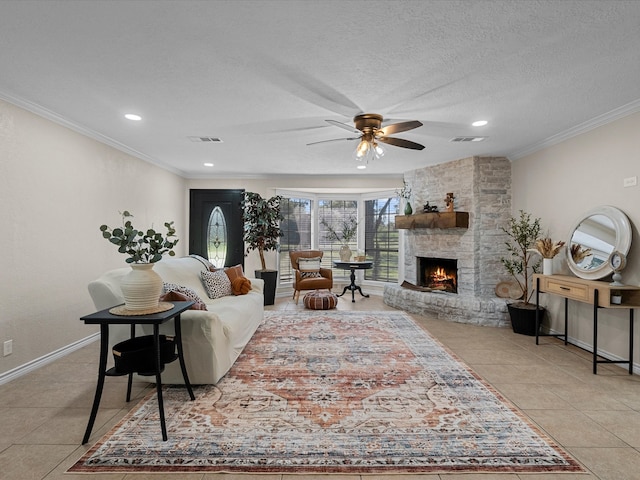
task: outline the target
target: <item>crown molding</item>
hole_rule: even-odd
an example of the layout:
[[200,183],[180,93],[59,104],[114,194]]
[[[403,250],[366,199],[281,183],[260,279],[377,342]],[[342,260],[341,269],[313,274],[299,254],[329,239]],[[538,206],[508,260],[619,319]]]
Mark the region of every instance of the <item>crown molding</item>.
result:
[[510,160],[514,161],[534,153],[538,151],[555,145],[569,139],[633,114],[640,112],[640,99],[596,117],[590,120],[571,128],[517,151],[513,152],[507,156]]
[[0,98],[12,104],[82,135],[114,148],[126,154],[132,156],[184,178],[185,178],[185,173],[173,167],[160,163],[155,159],[143,153],[129,147],[111,138],[93,130],[77,124],[70,120],[40,105],[16,96],[0,91]]

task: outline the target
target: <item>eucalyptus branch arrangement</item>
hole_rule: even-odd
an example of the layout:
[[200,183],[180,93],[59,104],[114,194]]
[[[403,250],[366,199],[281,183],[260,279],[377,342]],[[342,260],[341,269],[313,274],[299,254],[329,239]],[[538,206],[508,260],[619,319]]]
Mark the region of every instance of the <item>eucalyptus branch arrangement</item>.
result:
[[173,225],[173,221],[163,223],[167,230],[166,236],[150,227],[145,231],[135,229],[129,219],[133,217],[131,213],[125,210],[124,212],[119,212],[122,217],[123,227],[112,229],[106,225],[99,226],[103,237],[113,244],[118,245],[118,252],[129,255],[129,258],[126,259],[126,263],[154,263],[159,261],[165,253],[171,256],[175,255],[173,249],[179,240],[176,238],[174,239],[176,231]]
[[343,220],[340,233],[324,219],[320,223],[327,229],[326,237],[327,239],[347,244],[355,238],[357,234],[357,220],[353,217],[351,217],[347,220]]

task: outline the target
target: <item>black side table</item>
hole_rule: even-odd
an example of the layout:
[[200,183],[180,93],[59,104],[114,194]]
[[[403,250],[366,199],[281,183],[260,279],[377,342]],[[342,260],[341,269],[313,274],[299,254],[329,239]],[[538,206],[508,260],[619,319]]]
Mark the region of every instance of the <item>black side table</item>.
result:
[[355,270],[361,270],[372,269],[373,261],[353,262],[349,262],[333,261],[334,266],[337,268],[351,271],[350,278],[351,284],[344,287],[343,292],[337,296],[339,297],[344,295],[349,289],[352,295],[352,302],[356,302],[354,297],[356,289],[364,297],[369,298],[369,294],[364,294],[360,286],[356,285],[355,280]]
[[159,326],[174,318],[175,338],[181,370],[191,400],[196,400],[189,380],[184,361],[181,331],[180,314],[192,306],[194,301],[175,302],[171,302],[175,306],[167,311],[151,314],[132,316],[115,315],[109,312],[110,308],[80,318],[87,324],[100,324],[100,351],[98,379],[94,400],[89,420],[82,443],[83,444],[88,442],[96,417],[100,402],[106,376],[118,376],[129,375],[126,401],[130,401],[133,373],[120,373],[113,368],[106,370],[109,347],[108,343],[109,335],[109,325],[116,324],[126,324],[131,325],[131,338],[135,338],[135,325],[153,325],[154,352],[156,367],[155,373],[158,403],[163,441],[167,440],[167,435],[163,404],[161,374],[163,367],[160,354],[160,345]]

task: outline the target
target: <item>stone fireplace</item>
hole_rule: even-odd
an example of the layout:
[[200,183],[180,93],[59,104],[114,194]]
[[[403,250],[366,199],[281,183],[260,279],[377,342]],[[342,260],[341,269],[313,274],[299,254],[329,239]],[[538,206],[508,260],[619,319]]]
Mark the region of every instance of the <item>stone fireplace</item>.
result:
[[497,326],[509,325],[505,300],[495,297],[495,286],[506,277],[501,261],[505,236],[500,227],[506,224],[511,215],[511,162],[503,157],[471,157],[451,162],[432,166],[406,173],[405,178],[412,188],[414,213],[421,212],[421,206],[427,203],[438,206],[440,211],[444,211],[444,199],[450,191],[455,193],[455,212],[469,212],[469,228],[409,228],[401,230],[402,234],[404,278],[400,278],[400,283],[406,282],[411,285],[426,287],[423,268],[419,258],[433,258],[455,261],[455,292],[442,287],[443,279],[437,288],[430,287],[433,291],[422,291],[397,285],[386,285],[384,291],[384,303],[414,313],[430,315],[458,322]]

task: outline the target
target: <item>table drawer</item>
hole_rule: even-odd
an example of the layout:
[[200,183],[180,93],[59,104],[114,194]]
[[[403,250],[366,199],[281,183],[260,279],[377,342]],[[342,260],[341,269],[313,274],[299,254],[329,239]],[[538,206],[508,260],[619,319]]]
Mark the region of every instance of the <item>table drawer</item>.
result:
[[565,297],[581,301],[589,302],[589,289],[587,285],[572,284],[565,282],[557,282],[551,279],[548,279],[546,287],[546,291],[549,293],[553,293]]

